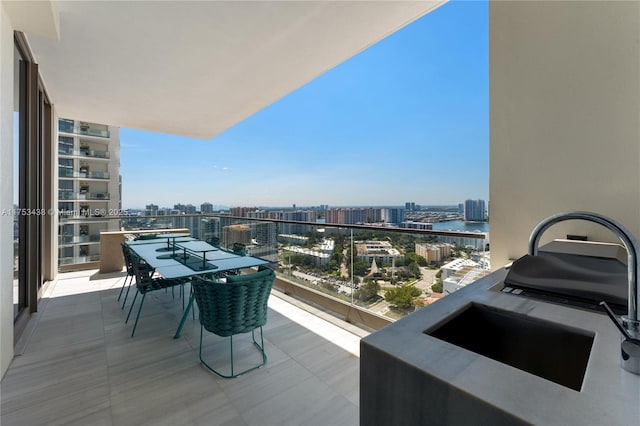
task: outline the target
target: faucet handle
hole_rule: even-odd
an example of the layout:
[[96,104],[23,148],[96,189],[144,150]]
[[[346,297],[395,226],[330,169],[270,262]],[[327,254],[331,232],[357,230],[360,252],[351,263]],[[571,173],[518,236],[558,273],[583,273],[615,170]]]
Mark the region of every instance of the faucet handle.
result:
[[[602,301],[598,304],[603,307],[605,311],[624,337],[624,339],[621,344],[621,354],[623,362],[628,361],[631,359],[640,360],[640,339],[635,338],[629,334],[629,332],[618,319],[605,301]],[[637,373],[635,374],[640,374],[640,372],[633,371],[630,369],[628,370]]]
[[640,340],[632,337],[626,329],[620,322],[615,315],[611,309],[605,301],[601,301],[598,305],[602,306],[605,311],[616,326],[627,340],[636,341],[640,344]]

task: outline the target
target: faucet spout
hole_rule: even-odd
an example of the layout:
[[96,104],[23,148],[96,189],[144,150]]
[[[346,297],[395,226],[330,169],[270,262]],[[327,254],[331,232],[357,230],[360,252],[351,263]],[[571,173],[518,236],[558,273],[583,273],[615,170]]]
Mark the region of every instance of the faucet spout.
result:
[[638,253],[640,253],[640,245],[633,235],[625,228],[614,220],[598,214],[587,212],[568,212],[554,215],[547,218],[538,224],[533,230],[529,238],[528,253],[534,256],[538,254],[538,247],[541,236],[548,228],[557,223],[569,220],[583,220],[599,224],[612,231],[621,241],[627,252],[628,260],[628,318],[634,321],[639,321],[638,302],[640,299],[640,290],[638,286]]
[[538,246],[542,233],[551,226],[559,222],[570,220],[583,220],[593,222],[601,225],[612,231],[621,241],[627,251],[628,259],[628,317],[622,317],[622,323],[618,322],[613,313],[604,301],[601,304],[621,332],[623,337],[621,345],[621,364],[622,368],[634,374],[640,374],[640,323],[638,309],[638,302],[640,298],[640,290],[638,286],[638,255],[640,248],[637,241],[630,232],[618,223],[611,219],[597,214],[586,212],[571,212],[557,214],[549,217],[538,224],[531,233],[529,240],[528,254],[534,256],[538,254]]

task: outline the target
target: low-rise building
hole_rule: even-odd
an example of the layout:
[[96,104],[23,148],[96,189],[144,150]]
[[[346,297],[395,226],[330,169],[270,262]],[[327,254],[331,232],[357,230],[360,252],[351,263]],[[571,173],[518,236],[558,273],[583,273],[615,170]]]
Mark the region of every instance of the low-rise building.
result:
[[439,263],[443,261],[450,256],[451,252],[451,245],[442,243],[437,244],[429,243],[415,243],[415,252],[420,256],[424,257],[429,264],[434,263]]
[[313,258],[317,265],[328,265],[330,260],[331,255],[330,254],[315,250],[305,248],[296,246],[289,246],[282,249],[293,253],[305,255]]
[[355,244],[358,259],[370,263],[374,260],[378,263],[384,262],[391,263],[395,260],[404,259],[404,255],[400,253],[397,249],[393,248],[390,242],[386,241],[360,241]]

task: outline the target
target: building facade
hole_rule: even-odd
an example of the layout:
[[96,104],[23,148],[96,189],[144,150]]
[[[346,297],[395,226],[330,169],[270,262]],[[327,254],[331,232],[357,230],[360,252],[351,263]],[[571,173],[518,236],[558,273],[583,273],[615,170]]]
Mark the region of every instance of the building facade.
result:
[[387,241],[361,241],[355,243],[357,256],[360,260],[371,264],[374,260],[379,264],[383,262],[386,263],[391,263],[398,259],[404,259],[404,256]]
[[58,212],[59,219],[58,232],[59,249],[58,254],[58,263],[61,270],[73,269],[72,265],[83,264],[100,261],[100,232],[119,230],[119,221],[111,218],[120,214],[121,202],[119,170],[119,128],[102,124],[92,123],[64,118],[59,118],[58,123]]
[[485,201],[480,199],[474,200],[469,199],[465,201],[464,212],[464,221],[486,221],[486,205]]
[[416,254],[425,258],[428,263],[439,263],[443,261],[450,256],[451,252],[451,244],[439,244],[419,243],[415,243],[415,250]]

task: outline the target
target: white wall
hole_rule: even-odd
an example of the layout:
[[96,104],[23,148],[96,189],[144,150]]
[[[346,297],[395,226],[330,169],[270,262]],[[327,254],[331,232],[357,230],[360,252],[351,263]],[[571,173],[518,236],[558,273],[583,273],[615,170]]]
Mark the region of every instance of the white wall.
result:
[[[640,53],[638,43],[640,36],[640,2],[501,2],[490,2],[490,147],[491,261],[494,269],[526,253],[528,236],[534,226],[547,216],[564,211],[586,210],[606,215],[626,226],[636,237],[640,236]],[[585,234],[592,240],[602,238],[615,239],[603,228],[579,220],[553,226],[544,236],[559,237],[568,233]]]
[[[13,29],[2,3],[0,7],[0,209],[13,209],[13,47]],[[13,216],[5,214],[0,214],[0,377],[4,375],[13,357],[13,268]]]

